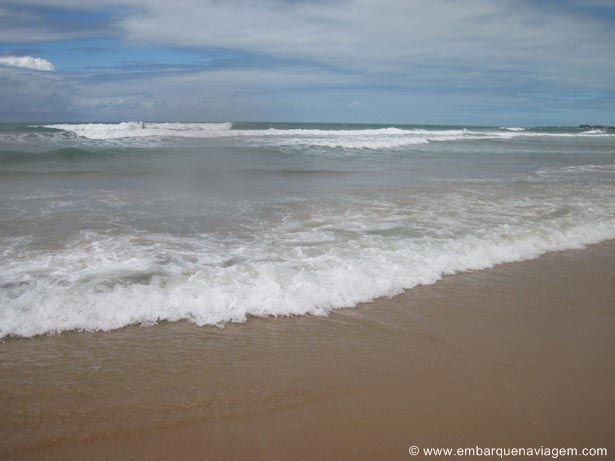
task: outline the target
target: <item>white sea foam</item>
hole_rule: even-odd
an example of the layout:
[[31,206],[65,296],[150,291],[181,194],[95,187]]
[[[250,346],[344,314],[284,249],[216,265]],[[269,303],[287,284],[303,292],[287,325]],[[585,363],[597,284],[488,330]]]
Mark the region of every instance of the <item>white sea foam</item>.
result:
[[165,123],[123,122],[115,124],[107,123],[97,124],[93,123],[83,124],[64,124],[46,125],[43,127],[67,131],[85,138],[101,140],[131,138],[154,137],[211,137],[231,129],[233,123]]
[[600,165],[592,164],[586,164],[582,165],[576,165],[561,167],[554,167],[550,168],[544,167],[540,169],[535,173],[542,176],[559,175],[564,175],[584,173],[594,174],[598,173],[598,174],[602,173],[611,174],[615,173],[615,164],[604,164]]
[[581,133],[585,135],[598,134],[606,134],[607,132],[606,130],[602,129],[589,129],[591,130],[584,131]]
[[288,129],[275,128],[263,129],[233,129],[232,123],[154,123],[126,122],[116,124],[72,124],[48,125],[44,127],[64,130],[82,138],[97,140],[135,140],[157,138],[232,138],[255,145],[268,145],[307,146],[355,149],[372,149],[395,148],[411,145],[442,141],[493,139],[509,140],[519,136],[542,137],[612,136],[598,129],[579,133],[530,132],[516,127],[486,130],[468,129],[433,129],[399,128],[394,127],[374,129]]
[[393,136],[382,137],[374,136],[349,136],[348,135],[335,137],[331,136],[311,137],[292,137],[275,140],[272,144],[283,146],[307,146],[337,148],[352,149],[383,149],[394,148],[416,144],[426,144],[430,142],[428,138],[420,136],[408,136],[404,137],[400,136],[393,137]]
[[382,296],[390,296],[417,285],[434,283],[446,274],[488,268],[498,264],[535,258],[546,252],[576,248],[615,237],[615,221],[609,197],[590,203],[591,214],[584,214],[588,203],[580,199],[555,197],[545,201],[521,196],[490,199],[477,195],[472,201],[463,195],[443,194],[439,197],[425,196],[425,201],[407,205],[394,201],[371,203],[361,202],[345,211],[316,208],[306,219],[298,220],[290,216],[278,224],[246,235],[226,238],[203,235],[185,236],[136,232],[113,236],[84,231],[63,248],[55,251],[35,249],[26,241],[14,240],[3,242],[0,302],[0,337],[8,335],[25,336],[69,330],[108,330],[139,323],[149,324],[162,320],[188,319],[200,325],[218,325],[228,322],[244,322],[248,316],[324,315],[333,309],[352,306]]

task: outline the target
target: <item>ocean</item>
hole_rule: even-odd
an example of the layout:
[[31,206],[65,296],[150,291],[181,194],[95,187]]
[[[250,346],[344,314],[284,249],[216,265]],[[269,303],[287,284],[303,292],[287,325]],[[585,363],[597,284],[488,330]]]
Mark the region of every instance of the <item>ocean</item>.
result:
[[444,275],[489,268],[502,263],[532,259],[548,252],[572,249],[615,238],[615,130],[556,127],[544,128],[267,123],[128,123],[108,124],[1,124],[0,129],[0,337],[25,337],[74,330],[111,330],[133,325],[186,319],[199,325],[223,325],[256,316],[321,315],[440,280]]

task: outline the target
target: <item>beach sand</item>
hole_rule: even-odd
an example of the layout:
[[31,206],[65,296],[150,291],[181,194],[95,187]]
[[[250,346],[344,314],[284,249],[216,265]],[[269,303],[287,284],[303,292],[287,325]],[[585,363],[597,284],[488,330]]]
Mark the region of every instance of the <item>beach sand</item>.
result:
[[502,265],[493,269],[449,276],[434,285],[417,287],[398,296],[334,312],[328,317],[252,318],[245,324],[200,328],[187,322],[166,323],[148,327],[132,327],[112,332],[74,333],[28,339],[9,339],[0,344],[0,457],[6,459],[270,459],[427,459],[408,455],[410,445],[422,447],[605,447],[613,457],[615,449],[615,244],[614,240],[583,249],[549,254],[537,260]]

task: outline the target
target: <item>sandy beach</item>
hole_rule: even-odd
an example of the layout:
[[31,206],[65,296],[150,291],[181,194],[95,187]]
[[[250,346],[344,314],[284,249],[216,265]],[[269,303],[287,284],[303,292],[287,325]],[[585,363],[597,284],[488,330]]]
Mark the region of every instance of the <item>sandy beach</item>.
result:
[[551,253],[536,260],[501,265],[493,269],[449,276],[434,285],[417,287],[404,294],[332,313],[329,317],[252,318],[245,324],[201,328],[186,322],[167,323],[146,327],[130,327],[106,333],[69,333],[25,339],[7,339],[0,344],[0,452],[3,459],[408,459],[409,446],[426,447],[605,447],[613,453],[615,362],[615,243],[611,241],[579,250]]

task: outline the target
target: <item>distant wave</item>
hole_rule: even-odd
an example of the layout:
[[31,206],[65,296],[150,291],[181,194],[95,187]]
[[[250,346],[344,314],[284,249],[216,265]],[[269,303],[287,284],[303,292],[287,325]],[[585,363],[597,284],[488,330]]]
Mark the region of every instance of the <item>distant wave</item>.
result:
[[581,132],[581,134],[587,135],[594,134],[606,134],[607,132],[606,130],[602,129],[593,129],[589,130]]
[[591,164],[587,164],[583,165],[578,165],[562,167],[546,168],[541,168],[535,173],[542,176],[569,175],[582,174],[586,173],[591,174],[601,174],[599,173],[611,174],[615,173],[615,164],[605,164],[601,165]]
[[502,127],[498,129],[437,129],[388,127],[384,128],[369,128],[337,129],[333,126],[329,129],[295,128],[285,129],[273,127],[248,129],[250,128],[235,129],[231,123],[158,123],[125,122],[114,124],[68,124],[44,125],[44,128],[62,130],[82,138],[101,141],[112,140],[183,138],[232,138],[253,144],[284,146],[309,146],[329,148],[356,149],[377,149],[396,148],[433,142],[489,139],[494,140],[506,140],[521,136],[535,137],[610,136],[603,131],[593,130],[579,133],[532,131],[517,127]]
[[137,138],[157,136],[162,137],[166,136],[175,137],[207,137],[218,132],[232,129],[232,123],[166,123],[122,122],[115,124],[106,124],[108,123],[96,124],[91,123],[85,124],[65,124],[45,125],[42,127],[67,131],[86,138],[104,140],[110,139]]

